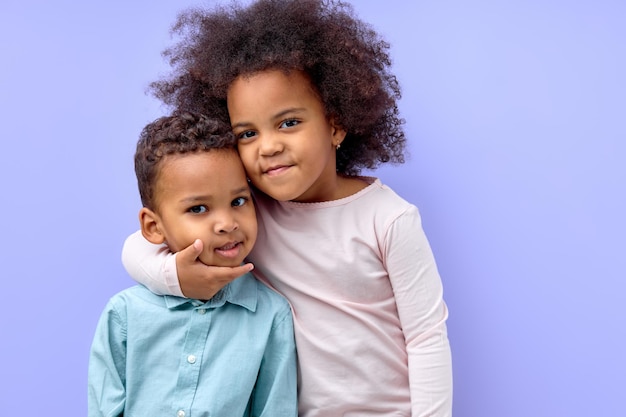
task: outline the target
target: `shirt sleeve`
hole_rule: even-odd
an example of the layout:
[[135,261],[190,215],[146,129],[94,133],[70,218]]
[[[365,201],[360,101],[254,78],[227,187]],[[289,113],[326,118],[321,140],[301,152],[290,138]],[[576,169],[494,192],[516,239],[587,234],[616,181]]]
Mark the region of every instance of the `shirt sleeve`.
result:
[[270,334],[257,380],[252,400],[252,417],[298,416],[297,404],[297,363],[293,324],[293,320],[290,308],[287,306],[283,313],[278,316]]
[[133,279],[144,286],[157,295],[171,295],[180,297],[184,297],[178,280],[176,264],[176,255],[170,251],[167,245],[163,244],[159,245],[153,244],[144,238],[140,231],[136,231],[127,238],[124,244],[122,252],[122,262],[126,270]]
[[88,417],[114,417],[123,416],[126,402],[125,379],[126,359],[126,332],[123,319],[119,318],[110,301],[99,320],[90,353],[88,372]]
[[405,336],[408,359],[412,412],[412,417],[450,417],[452,413],[452,363],[446,325],[448,313],[443,297],[443,287],[430,246],[422,228],[420,215],[415,205],[411,207],[395,220],[388,229],[385,239],[385,262],[393,289],[402,328]]

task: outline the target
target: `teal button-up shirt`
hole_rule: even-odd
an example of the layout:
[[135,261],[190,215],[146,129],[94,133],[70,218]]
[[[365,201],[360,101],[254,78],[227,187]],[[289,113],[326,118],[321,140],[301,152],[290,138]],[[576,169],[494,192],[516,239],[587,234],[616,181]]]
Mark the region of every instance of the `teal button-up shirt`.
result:
[[131,287],[112,297],[101,316],[92,345],[89,367],[89,383],[88,396],[89,416],[209,417],[264,416],[268,417],[297,416],[296,359],[292,314],[286,300],[248,274],[233,281],[207,302],[170,296],[157,296],[142,286]]

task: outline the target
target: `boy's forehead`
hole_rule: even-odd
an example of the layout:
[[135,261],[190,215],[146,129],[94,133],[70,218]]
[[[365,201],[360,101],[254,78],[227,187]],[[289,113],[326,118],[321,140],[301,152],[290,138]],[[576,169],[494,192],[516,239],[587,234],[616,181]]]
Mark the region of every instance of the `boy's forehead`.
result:
[[165,171],[177,167],[183,167],[193,165],[201,165],[205,169],[224,169],[224,164],[236,169],[240,164],[240,160],[238,152],[235,148],[212,148],[210,149],[193,151],[189,152],[168,154],[162,157],[159,166],[159,171]]
[[226,181],[230,184],[247,183],[243,165],[236,150],[232,148],[221,148],[189,153],[168,155],[162,159],[156,179],[156,190],[157,194],[164,192],[170,194],[173,190],[177,190],[213,186],[218,186]]

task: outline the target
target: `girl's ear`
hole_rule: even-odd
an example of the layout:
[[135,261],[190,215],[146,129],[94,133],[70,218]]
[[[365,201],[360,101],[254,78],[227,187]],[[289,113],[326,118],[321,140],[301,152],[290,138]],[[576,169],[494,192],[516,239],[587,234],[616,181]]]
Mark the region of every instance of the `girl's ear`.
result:
[[143,206],[139,213],[139,218],[142,234],[146,240],[154,244],[161,244],[165,242],[165,236],[161,230],[160,223],[161,222],[159,216],[153,211]]
[[334,148],[340,145],[343,141],[344,140],[347,133],[342,127],[337,124],[334,117],[330,119],[330,122]]

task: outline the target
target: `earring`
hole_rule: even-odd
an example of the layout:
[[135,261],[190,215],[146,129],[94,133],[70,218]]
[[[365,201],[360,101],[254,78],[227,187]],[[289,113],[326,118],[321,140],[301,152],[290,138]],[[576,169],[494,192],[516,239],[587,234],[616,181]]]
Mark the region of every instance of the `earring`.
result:
[[339,142],[336,146],[336,150],[339,150],[341,145]]

